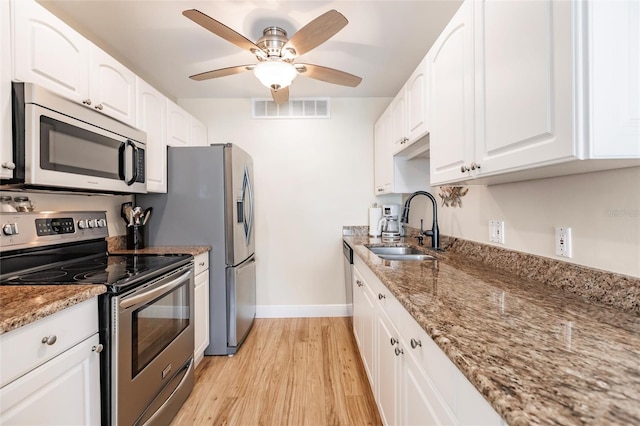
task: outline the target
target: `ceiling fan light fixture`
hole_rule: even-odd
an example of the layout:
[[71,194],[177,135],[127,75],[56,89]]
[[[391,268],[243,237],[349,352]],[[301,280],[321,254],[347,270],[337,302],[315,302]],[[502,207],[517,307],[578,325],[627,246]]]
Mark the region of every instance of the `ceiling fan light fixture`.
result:
[[254,67],[253,72],[256,77],[265,87],[277,90],[290,86],[297,75],[298,74],[295,68],[291,63],[275,60],[266,61],[260,62]]

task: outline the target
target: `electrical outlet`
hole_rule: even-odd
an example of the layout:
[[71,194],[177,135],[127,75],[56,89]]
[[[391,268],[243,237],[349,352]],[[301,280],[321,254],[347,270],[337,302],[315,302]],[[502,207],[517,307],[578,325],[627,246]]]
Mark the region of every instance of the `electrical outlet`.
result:
[[557,256],[572,258],[572,249],[571,228],[569,227],[555,226],[555,252]]
[[492,242],[504,244],[504,221],[492,220],[489,223],[489,241]]

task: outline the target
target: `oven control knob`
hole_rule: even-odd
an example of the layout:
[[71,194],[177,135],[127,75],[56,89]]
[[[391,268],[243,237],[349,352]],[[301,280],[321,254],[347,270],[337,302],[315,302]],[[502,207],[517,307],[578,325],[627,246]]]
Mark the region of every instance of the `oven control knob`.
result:
[[106,227],[106,220],[104,219],[98,219],[97,222],[97,227],[100,228]]
[[86,229],[88,225],[86,220],[83,219],[78,221],[78,228],[81,229]]
[[97,227],[97,223],[96,219],[89,219],[88,222],[88,226],[89,228],[93,228]]
[[2,226],[2,230],[3,234],[8,236],[20,233],[18,231],[17,223],[8,223],[10,224],[5,224]]

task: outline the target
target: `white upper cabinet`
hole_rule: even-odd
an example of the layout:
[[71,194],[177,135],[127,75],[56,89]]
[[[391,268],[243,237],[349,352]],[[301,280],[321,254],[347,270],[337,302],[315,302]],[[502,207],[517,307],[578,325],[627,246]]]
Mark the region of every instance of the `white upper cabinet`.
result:
[[429,64],[431,183],[435,185],[455,183],[500,183],[640,165],[640,29],[640,5],[634,0],[554,1],[550,0],[524,1],[467,0],[428,53]]
[[[427,98],[427,58],[425,57],[414,71],[398,94],[391,103],[392,113],[392,139],[393,143],[392,152],[394,155],[404,151],[409,147],[422,138],[428,133]],[[425,146],[421,152],[429,148]]]
[[11,109],[11,62],[10,23],[9,4],[5,1],[0,1],[0,179],[12,179],[14,175],[13,171],[15,167],[13,160]]
[[474,14],[475,91],[476,95],[475,114],[475,140],[476,152],[472,159],[480,166],[479,175],[513,171],[539,164],[576,158],[577,153],[573,137],[572,85],[572,4],[568,1],[539,0],[535,1],[508,1],[480,0],[474,2]]
[[191,145],[196,146],[204,146],[208,145],[207,127],[202,123],[193,117],[191,117],[190,122],[191,127],[190,132]]
[[90,43],[82,36],[69,26],[34,1],[30,0],[13,0],[11,4],[13,15],[13,22],[12,26],[14,49],[14,78],[18,80],[38,84],[66,97],[81,102],[89,98],[89,55]]
[[167,145],[172,146],[190,146],[190,133],[191,127],[189,114],[179,106],[173,102],[167,99]]
[[115,60],[103,51],[92,45],[90,51],[89,81],[90,85],[89,96],[94,108],[123,122],[135,126],[136,77],[134,73]]
[[391,151],[391,110],[389,106],[374,125],[374,185],[375,195],[381,195],[391,193],[393,170],[393,159]]
[[166,140],[167,128],[166,97],[143,80],[137,77],[136,82],[137,100],[136,98],[137,109],[136,118],[137,116],[136,126],[147,133],[146,152],[147,167],[146,171],[147,191],[152,192],[167,193],[167,185]]
[[133,126],[135,125],[135,75],[121,64],[82,36],[61,20],[33,0],[15,0],[10,3],[13,10],[13,22],[12,29],[14,48],[14,79],[37,84]]
[[587,89],[591,102],[587,110],[589,127],[590,142],[588,155],[593,158],[627,157],[636,158],[640,157],[640,2],[631,0],[627,1],[593,0],[587,3],[587,27],[590,31],[587,64],[587,76],[592,76]]
[[472,5],[470,1],[465,1],[438,38],[427,55],[429,83],[428,87],[430,99],[430,157],[431,183],[434,184],[460,178],[460,168],[473,157],[474,146],[473,133],[473,49],[472,26]]

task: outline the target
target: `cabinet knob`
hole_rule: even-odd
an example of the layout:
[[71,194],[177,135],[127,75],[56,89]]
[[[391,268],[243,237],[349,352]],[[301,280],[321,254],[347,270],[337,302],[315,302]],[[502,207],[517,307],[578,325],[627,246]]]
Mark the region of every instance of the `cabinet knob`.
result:
[[378,299],[381,300],[387,297],[384,294],[380,293],[378,295]]
[[99,104],[94,107],[94,108],[100,111],[104,110],[103,109],[103,105],[101,104]]
[[413,338],[412,337],[410,343],[412,348],[415,349],[418,347],[422,347],[422,344],[420,340],[417,340]]
[[471,171],[472,170],[480,169],[480,164],[473,162],[472,161],[470,169],[471,167]]
[[383,188],[379,188],[378,187],[377,192],[383,192],[384,189]]
[[46,336],[42,338],[41,343],[44,344],[51,345],[55,344],[57,340],[57,336],[56,335],[52,335],[50,336]]
[[396,347],[394,351],[396,356],[399,356],[404,353],[403,349],[399,348],[401,347]]
[[364,286],[363,285],[362,281],[360,280],[356,280],[356,284],[360,287]]
[[205,264],[205,262],[201,262],[200,261],[199,266],[203,267]]
[[462,165],[460,169],[462,173],[466,173],[467,172],[471,170],[465,165]]
[[98,345],[92,347],[92,351],[97,352],[95,353],[100,353],[102,352],[104,348],[102,344],[98,344]]
[[393,346],[397,344],[398,342],[398,341],[395,337],[391,337],[390,340],[390,344]]
[[81,102],[86,105],[91,105],[92,103],[91,99],[86,99]]
[[14,170],[16,167],[15,163],[11,162],[6,162],[2,163],[2,169]]

